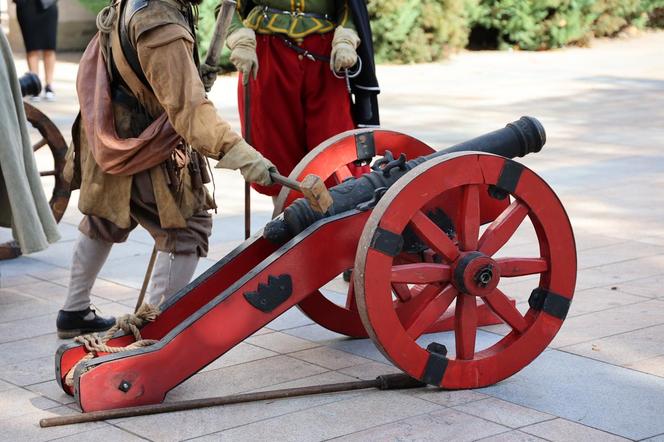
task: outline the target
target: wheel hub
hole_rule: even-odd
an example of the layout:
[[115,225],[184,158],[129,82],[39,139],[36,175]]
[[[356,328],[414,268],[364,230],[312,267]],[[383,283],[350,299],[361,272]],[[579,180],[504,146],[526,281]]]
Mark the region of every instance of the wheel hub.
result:
[[483,297],[489,295],[497,286],[500,279],[500,273],[499,268],[494,260],[487,256],[479,252],[463,252],[453,265],[453,273],[452,284],[461,292],[472,296]]

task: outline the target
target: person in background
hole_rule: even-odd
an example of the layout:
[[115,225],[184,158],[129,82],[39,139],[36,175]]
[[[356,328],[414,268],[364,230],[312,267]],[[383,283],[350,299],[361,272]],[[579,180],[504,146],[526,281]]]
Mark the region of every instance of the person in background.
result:
[[[379,90],[375,72],[369,19],[365,0],[239,0],[226,43],[231,51],[230,59],[240,73],[238,99],[241,123],[246,138],[286,176],[307,153],[328,138],[356,127],[379,127],[377,95]],[[275,199],[281,187],[252,184],[254,189]],[[352,163],[349,168],[355,174],[355,167]]]
[[[56,40],[58,16],[58,8],[56,0],[14,0],[17,8],[17,16],[23,38],[27,56],[28,67],[30,71],[39,74],[39,67],[40,55],[43,59],[45,79],[44,98],[49,101],[55,101],[55,96],[53,85],[53,80],[56,61]],[[39,97],[34,97],[33,100],[39,100]]]

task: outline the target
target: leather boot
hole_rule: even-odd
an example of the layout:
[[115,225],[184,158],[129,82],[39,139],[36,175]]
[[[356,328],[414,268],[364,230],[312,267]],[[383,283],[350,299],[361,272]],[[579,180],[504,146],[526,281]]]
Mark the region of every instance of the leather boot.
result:
[[156,306],[161,304],[170,298],[182,288],[189,283],[196,269],[199,258],[198,254],[172,254],[160,251],[157,256],[154,269],[149,288],[149,303]]
[[105,318],[97,315],[94,309],[88,307],[81,311],[68,311],[60,310],[57,317],[56,324],[58,330],[57,334],[60,339],[66,339],[89,333],[105,331],[115,325],[115,317]]

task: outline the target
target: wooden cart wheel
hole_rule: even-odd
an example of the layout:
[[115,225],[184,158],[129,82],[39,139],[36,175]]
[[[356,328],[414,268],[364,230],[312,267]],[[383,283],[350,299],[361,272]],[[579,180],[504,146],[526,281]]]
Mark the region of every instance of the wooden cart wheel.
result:
[[[347,164],[357,161],[359,154],[370,161],[371,158],[384,156],[388,149],[395,157],[403,153],[410,159],[435,152],[430,146],[410,136],[398,132],[376,129],[359,129],[342,133],[324,142],[308,153],[290,174],[289,178],[300,180],[311,173],[320,177],[329,185],[334,185],[353,175]],[[345,303],[339,304],[328,298],[319,291],[311,294],[303,301],[298,306],[307,316],[320,325],[335,332],[352,337],[367,337],[355,305],[355,298],[352,286],[350,283]],[[280,193],[275,205],[274,217],[278,215],[296,199],[302,197],[301,194],[284,187]]]
[[53,169],[39,172],[41,177],[52,176],[54,180],[54,187],[49,202],[53,214],[56,222],[60,221],[67,207],[70,196],[69,186],[65,181],[63,175],[67,145],[61,133],[52,121],[38,109],[25,101],[24,108],[28,122],[38,131],[42,138],[38,142],[33,145],[33,153],[44,147],[48,147],[53,158]]
[[[27,121],[39,132],[41,138],[37,143],[33,145],[33,153],[47,145],[53,158],[53,169],[45,171],[40,171],[40,176],[54,176],[54,186],[49,202],[50,207],[56,221],[60,221],[66,209],[70,196],[69,186],[66,183],[63,177],[63,171],[65,163],[65,157],[67,150],[67,145],[61,133],[52,121],[38,109],[24,101],[24,107]],[[0,245],[0,260],[16,258],[21,255],[20,247],[17,242],[13,240]]]
[[[451,389],[480,387],[493,384],[512,375],[527,365],[547,347],[561,326],[573,296],[576,278],[576,252],[572,229],[564,208],[550,187],[533,172],[516,162],[495,155],[463,152],[431,160],[412,170],[387,191],[372,213],[364,229],[357,252],[354,273],[357,306],[363,323],[371,338],[384,355],[405,372],[430,384]],[[462,192],[456,218],[457,242],[451,239],[422,210],[433,198],[454,190]],[[436,263],[395,264],[403,231],[409,225],[442,259]],[[488,305],[510,329],[508,334],[483,348],[477,344],[478,302]],[[433,342],[425,348],[417,342],[423,332],[449,308],[455,302],[453,351],[448,352],[445,345]],[[494,256],[515,234],[525,220],[529,220],[540,245],[532,257],[498,257]],[[533,291],[526,314],[522,314],[498,286],[501,278],[526,277],[539,274],[539,281],[533,279]],[[494,196],[511,199],[511,204],[480,234],[480,195],[490,186]],[[425,288],[404,303],[403,309],[396,309],[391,287],[395,282],[403,284],[425,284]]]

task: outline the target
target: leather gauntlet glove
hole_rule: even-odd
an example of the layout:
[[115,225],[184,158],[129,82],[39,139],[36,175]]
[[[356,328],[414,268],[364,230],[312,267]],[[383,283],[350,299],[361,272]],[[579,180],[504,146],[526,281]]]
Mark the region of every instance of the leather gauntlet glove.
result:
[[277,171],[276,167],[251,146],[246,141],[242,140],[229,150],[214,167],[235,170],[239,169],[245,181],[259,184],[265,186],[273,185],[273,183],[269,173]]
[[332,70],[336,72],[340,72],[346,69],[352,68],[357,62],[358,56],[356,50],[360,43],[360,39],[355,30],[338,26],[335,31],[332,43],[332,48],[330,64]]
[[200,72],[202,81],[204,85],[206,92],[210,91],[214,83],[221,68],[215,66],[211,66],[205,63],[201,63],[200,68]]
[[228,36],[227,41],[227,45],[231,51],[230,60],[238,70],[243,74],[245,82],[249,80],[249,75],[252,74],[255,80],[259,69],[256,51],[256,38],[254,30],[246,28],[240,28]]

